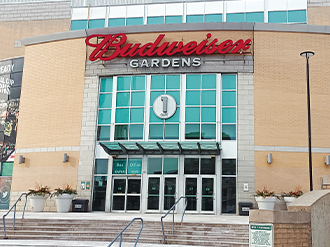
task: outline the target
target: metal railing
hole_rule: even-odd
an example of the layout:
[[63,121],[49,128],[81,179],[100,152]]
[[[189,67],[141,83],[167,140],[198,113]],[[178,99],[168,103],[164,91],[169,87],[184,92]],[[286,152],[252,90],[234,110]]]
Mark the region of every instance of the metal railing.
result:
[[183,219],[187,205],[187,198],[183,196],[182,195],[168,211],[165,215],[161,217],[161,221],[163,234],[164,243],[166,243],[166,239],[164,230],[163,219],[171,212],[169,211],[173,211],[172,229],[172,234],[174,234],[174,213],[175,207],[179,202],[180,200],[184,198],[185,200],[185,206],[181,219],[181,224],[183,221]]
[[141,218],[135,218],[130,221],[132,222],[129,222],[126,226],[114,239],[108,246],[109,247],[118,239],[119,236],[120,238],[120,240],[119,247],[121,247],[122,239],[122,235],[125,230],[136,220],[141,220],[141,227],[135,243],[134,247],[136,247],[137,244],[141,233],[143,228],[143,219]]
[[24,215],[27,201],[27,193],[22,193],[13,206],[9,209],[7,213],[3,215],[3,219],[4,235],[4,239],[8,239],[8,236],[7,238],[6,234],[5,217],[10,213],[13,208],[14,208],[14,212],[13,225],[13,230],[15,230],[15,226],[16,212],[16,206],[19,201],[21,201],[22,196],[26,195],[25,196],[25,202],[22,215],[22,219],[24,219]]

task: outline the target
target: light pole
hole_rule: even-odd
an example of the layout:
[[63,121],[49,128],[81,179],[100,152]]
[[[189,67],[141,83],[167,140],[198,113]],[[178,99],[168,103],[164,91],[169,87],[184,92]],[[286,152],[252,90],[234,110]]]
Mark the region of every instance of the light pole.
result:
[[308,117],[308,127],[309,145],[309,167],[310,185],[310,191],[313,191],[313,187],[312,170],[312,160],[311,141],[311,123],[310,104],[310,95],[309,76],[309,58],[313,56],[315,53],[311,51],[307,51],[300,53],[300,56],[305,57],[306,59],[307,80],[307,99]]

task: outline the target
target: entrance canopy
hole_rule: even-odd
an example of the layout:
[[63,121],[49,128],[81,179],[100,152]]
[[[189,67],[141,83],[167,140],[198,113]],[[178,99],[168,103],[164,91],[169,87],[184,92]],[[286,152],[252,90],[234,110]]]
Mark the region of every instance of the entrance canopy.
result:
[[221,146],[219,142],[213,142],[101,142],[99,143],[103,148],[108,155],[140,155],[144,154],[151,155],[168,155],[191,154],[200,155],[198,154],[207,155],[220,155]]

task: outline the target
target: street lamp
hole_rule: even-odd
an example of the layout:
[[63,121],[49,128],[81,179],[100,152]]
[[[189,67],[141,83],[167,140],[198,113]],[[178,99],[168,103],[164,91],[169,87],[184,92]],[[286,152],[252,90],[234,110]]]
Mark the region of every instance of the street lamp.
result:
[[308,117],[308,127],[309,145],[309,167],[310,185],[310,191],[313,191],[312,169],[312,160],[311,141],[311,123],[310,104],[310,95],[309,76],[309,58],[313,56],[315,53],[311,51],[307,51],[300,53],[300,56],[305,57],[306,57],[306,61],[307,79],[307,99]]

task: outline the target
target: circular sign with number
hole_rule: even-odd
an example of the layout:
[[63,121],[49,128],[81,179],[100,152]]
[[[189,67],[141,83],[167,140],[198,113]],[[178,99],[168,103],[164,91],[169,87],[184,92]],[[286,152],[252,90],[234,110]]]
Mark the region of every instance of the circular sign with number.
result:
[[177,105],[175,99],[170,95],[165,94],[158,96],[155,100],[153,104],[153,110],[156,116],[162,119],[167,119],[171,117],[175,114],[177,107]]

